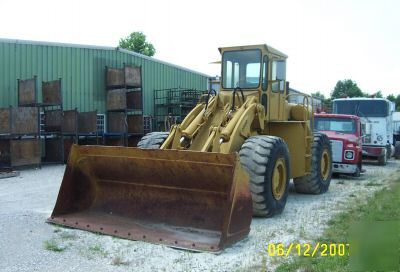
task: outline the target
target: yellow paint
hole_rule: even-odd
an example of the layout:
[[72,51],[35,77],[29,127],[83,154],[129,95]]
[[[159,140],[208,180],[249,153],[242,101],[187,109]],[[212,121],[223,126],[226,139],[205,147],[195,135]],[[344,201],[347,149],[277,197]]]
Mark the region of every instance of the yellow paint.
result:
[[[260,77],[264,74],[262,62],[264,56],[268,57],[268,79],[275,79],[268,82],[264,91],[262,87],[262,78],[259,79],[260,85],[251,89],[242,89],[245,100],[243,101],[239,88],[234,98],[233,89],[225,89],[221,84],[221,91],[215,96],[211,96],[206,110],[206,102],[200,102],[188,115],[181,124],[171,128],[170,135],[160,149],[197,150],[195,151],[227,153],[238,152],[246,139],[251,136],[258,135],[274,135],[283,138],[288,145],[290,158],[290,177],[297,177],[305,175],[311,168],[311,156],[312,132],[310,122],[310,98],[304,95],[304,102],[300,105],[291,104],[287,103],[286,86],[286,80],[277,78],[277,70],[273,70],[277,62],[286,61],[287,56],[281,52],[267,45],[253,45],[249,46],[241,46],[220,48],[221,55],[230,51],[238,51],[254,49],[260,50],[261,54],[260,65]],[[263,93],[267,98],[266,105],[262,104],[261,97]],[[239,78],[244,74],[243,69],[238,71]],[[235,98],[235,108],[231,107]]]

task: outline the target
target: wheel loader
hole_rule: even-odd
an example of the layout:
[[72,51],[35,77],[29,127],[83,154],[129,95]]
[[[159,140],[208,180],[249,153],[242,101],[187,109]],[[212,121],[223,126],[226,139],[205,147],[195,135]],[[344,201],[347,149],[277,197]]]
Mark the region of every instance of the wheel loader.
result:
[[288,84],[286,80],[286,55],[268,45],[253,45],[221,48],[221,91],[211,90],[205,95],[180,124],[173,125],[169,132],[152,132],[143,137],[136,148],[76,145],[72,147],[56,204],[48,222],[134,240],[138,240],[198,251],[218,252],[228,245],[245,238],[249,233],[252,216],[270,217],[283,212],[288,197],[289,181],[293,179],[295,191],[311,195],[327,192],[330,182],[332,169],[331,165],[332,159],[330,142],[324,134],[313,132],[312,97],[301,95],[299,104],[288,103]]

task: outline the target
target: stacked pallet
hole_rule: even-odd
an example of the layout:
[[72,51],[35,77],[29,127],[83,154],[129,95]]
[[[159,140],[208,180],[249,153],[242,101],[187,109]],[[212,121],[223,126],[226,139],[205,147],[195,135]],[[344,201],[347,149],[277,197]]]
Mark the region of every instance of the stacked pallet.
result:
[[0,108],[0,166],[14,167],[35,166],[40,166],[41,162],[39,118],[39,109],[37,101],[37,87],[36,76],[31,79],[23,80],[18,80],[18,107]]
[[132,67],[124,64],[123,68],[116,68],[106,67],[106,84],[107,100],[106,104],[107,112],[107,131],[105,139],[106,144],[111,145],[136,145],[132,143],[143,135],[142,86],[141,67]]

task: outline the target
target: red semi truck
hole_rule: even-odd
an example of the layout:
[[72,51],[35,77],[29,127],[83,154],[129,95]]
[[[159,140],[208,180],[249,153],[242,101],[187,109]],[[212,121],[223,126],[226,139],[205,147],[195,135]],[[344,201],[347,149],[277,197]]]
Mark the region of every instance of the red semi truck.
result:
[[354,115],[334,114],[321,113],[315,114],[314,121],[314,129],[322,132],[328,136],[331,142],[332,148],[332,164],[333,173],[339,173],[350,174],[357,177],[360,176],[362,169],[362,135],[361,122],[359,117]]

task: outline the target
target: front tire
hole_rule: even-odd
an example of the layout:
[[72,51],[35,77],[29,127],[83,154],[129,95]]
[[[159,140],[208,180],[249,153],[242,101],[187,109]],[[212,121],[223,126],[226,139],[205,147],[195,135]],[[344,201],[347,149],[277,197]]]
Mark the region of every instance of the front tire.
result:
[[354,178],[355,177],[360,177],[361,175],[361,168],[358,166],[357,165],[356,172],[352,174]]
[[399,160],[400,158],[400,141],[398,142],[396,142],[395,147],[395,154],[394,152],[395,159]]
[[250,190],[252,195],[253,205],[253,215],[263,217],[270,217],[274,215],[279,214],[283,211],[287,201],[290,176],[290,168],[288,147],[282,138],[271,136],[260,136],[249,137],[242,146],[239,153],[241,164],[248,173],[250,178]]
[[169,134],[169,132],[151,132],[142,137],[142,138],[137,145],[138,148],[145,149],[159,149],[163,143],[167,138]]
[[325,134],[319,133],[314,133],[314,140],[312,148],[311,174],[305,176],[294,178],[295,189],[298,193],[311,194],[320,194],[325,193],[328,189],[330,184],[332,173],[332,156],[331,145],[329,139]]
[[382,155],[378,157],[378,164],[382,166],[385,166],[387,163],[387,155],[385,154],[383,155]]

